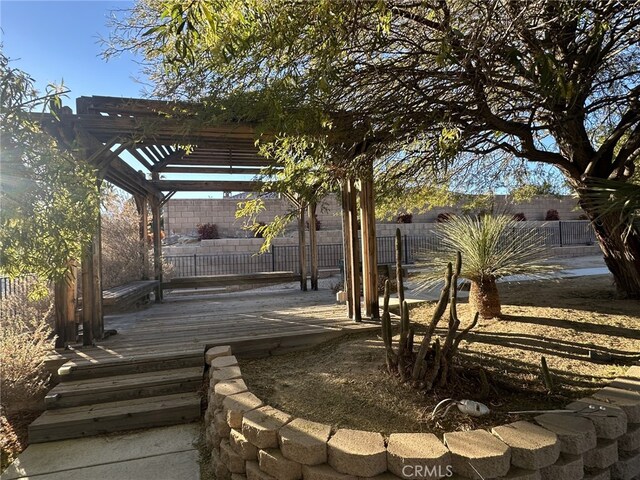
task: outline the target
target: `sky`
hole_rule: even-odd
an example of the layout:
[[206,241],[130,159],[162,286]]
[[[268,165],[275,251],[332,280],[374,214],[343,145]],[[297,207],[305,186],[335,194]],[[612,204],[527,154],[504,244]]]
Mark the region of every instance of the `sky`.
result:
[[[0,22],[3,51],[12,61],[12,66],[28,73],[34,80],[38,90],[44,91],[49,83],[62,84],[70,91],[62,103],[75,111],[75,101],[77,97],[94,95],[124,97],[142,97],[147,84],[139,64],[140,59],[127,52],[106,62],[101,56],[103,49],[99,39],[109,37],[108,17],[116,11],[130,8],[134,3],[130,1],[104,1],[94,0],[56,1],[0,0]],[[180,192],[173,198],[219,198],[222,193]],[[184,175],[185,179],[203,179],[197,175]],[[137,169],[141,168],[134,160],[124,158]]]
[[108,37],[109,31],[107,20],[112,11],[133,6],[131,1],[54,1],[0,0],[0,20],[3,48],[6,55],[13,60],[13,66],[25,71],[33,77],[39,90],[43,90],[48,83],[63,83],[71,91],[64,103],[75,111],[75,98],[84,95],[97,95],[135,97],[141,96],[144,86],[141,82],[144,78],[134,57],[129,54],[107,61],[101,58],[102,47],[98,39]]

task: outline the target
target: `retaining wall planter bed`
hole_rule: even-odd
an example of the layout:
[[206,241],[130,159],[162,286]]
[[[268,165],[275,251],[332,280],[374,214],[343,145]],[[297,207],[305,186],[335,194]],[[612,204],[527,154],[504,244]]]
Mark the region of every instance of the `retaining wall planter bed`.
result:
[[386,438],[376,432],[341,429],[289,415],[265,404],[249,391],[229,346],[211,348],[206,353],[210,382],[205,420],[207,445],[211,450],[211,462],[218,480],[351,480],[373,478],[378,480],[447,478],[455,479],[554,480],[640,480],[640,366],[631,367],[626,374],[592,396],[569,404],[566,409],[591,412],[582,416],[557,413],[537,415],[529,421],[520,421],[486,430],[445,433],[443,441],[428,433],[395,433]]

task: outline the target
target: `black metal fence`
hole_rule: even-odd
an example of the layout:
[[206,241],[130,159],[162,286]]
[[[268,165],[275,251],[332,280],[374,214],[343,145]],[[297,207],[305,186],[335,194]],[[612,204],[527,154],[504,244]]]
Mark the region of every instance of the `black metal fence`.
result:
[[20,294],[21,295],[26,295],[31,291],[36,277],[32,275],[25,275],[13,279],[6,277],[0,277],[0,300],[12,295]]
[[[272,246],[270,252],[260,255],[248,253],[204,255],[188,255],[164,256],[165,261],[171,265],[172,275],[177,277],[251,273],[273,271],[290,271],[299,272],[298,245]],[[544,243],[547,247],[595,244],[596,240],[592,227],[588,221],[559,221],[535,228],[540,232]],[[434,252],[442,250],[442,243],[436,235],[402,235],[404,264],[414,264],[421,252]],[[318,248],[318,260],[319,268],[341,268],[343,259],[343,244],[320,244]],[[0,276],[0,300],[14,294],[27,294],[33,282],[33,276],[26,275],[15,279]],[[377,237],[377,263],[382,264],[395,264],[395,237],[391,236]],[[309,249],[307,245],[307,259],[309,259]]]
[[[271,271],[290,271],[299,272],[298,245],[272,246],[270,252],[261,255],[245,253],[231,254],[165,256],[165,261],[170,264],[176,277],[227,274],[238,274]],[[557,222],[536,228],[541,235],[544,243],[547,247],[578,245],[593,245],[596,240],[591,224],[586,221],[569,221],[567,222]],[[417,236],[413,235],[403,235],[403,263],[408,264],[415,263],[420,253],[441,251],[443,247],[440,239],[433,234]],[[343,244],[318,244],[318,260],[319,268],[340,268],[343,257]],[[395,237],[391,236],[377,237],[377,264],[395,264]],[[307,259],[309,259],[309,249],[307,245]]]

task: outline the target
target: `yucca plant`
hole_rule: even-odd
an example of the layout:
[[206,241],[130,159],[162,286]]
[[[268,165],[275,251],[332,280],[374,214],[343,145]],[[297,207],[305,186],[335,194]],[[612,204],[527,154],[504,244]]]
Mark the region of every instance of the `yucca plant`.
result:
[[465,260],[459,277],[469,281],[471,285],[469,299],[471,306],[484,318],[500,317],[501,313],[501,305],[496,281],[503,276],[522,275],[544,277],[560,268],[544,261],[549,258],[549,250],[544,244],[542,235],[536,229],[524,227],[510,215],[486,215],[481,217],[461,216],[453,216],[446,222],[438,224],[435,234],[439,239],[442,247],[439,252],[425,252],[419,255],[419,261],[427,269],[418,277],[423,288],[430,288],[439,283],[443,266],[455,259],[456,252],[460,252]]
[[640,184],[629,182],[625,183],[619,181],[593,178],[588,180],[588,188],[583,190],[582,195],[584,201],[588,202],[599,215],[596,217],[596,221],[602,217],[610,214],[614,214],[618,215],[618,227],[622,227],[623,233],[625,237],[631,234],[638,234],[640,231]]

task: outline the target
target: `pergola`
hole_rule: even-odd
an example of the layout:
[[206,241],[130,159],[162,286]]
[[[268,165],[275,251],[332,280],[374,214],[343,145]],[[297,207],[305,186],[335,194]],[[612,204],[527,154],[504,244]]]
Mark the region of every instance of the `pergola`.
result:
[[[76,99],[76,115],[68,108],[61,109],[56,115],[43,115],[42,122],[45,129],[96,169],[99,187],[104,179],[132,195],[141,217],[140,236],[145,239],[149,210],[152,215],[154,274],[160,285],[156,291],[156,300],[162,300],[161,235],[160,212],[163,205],[177,192],[185,191],[232,192],[249,192],[259,190],[262,184],[254,180],[238,179],[238,175],[254,177],[266,166],[278,167],[275,162],[259,155],[256,143],[260,135],[254,125],[243,123],[221,123],[204,122],[198,116],[198,105],[154,100],[91,96]],[[370,171],[360,178],[346,178],[342,180],[342,206],[345,284],[349,317],[357,321],[362,319],[360,296],[360,264],[362,269],[365,317],[378,318],[378,305],[373,180]],[[85,247],[81,261],[83,302],[82,310],[83,340],[86,345],[104,336],[101,278],[101,241],[99,227],[91,243]],[[75,320],[74,309],[70,302],[69,282],[61,282],[56,289],[57,333],[61,343],[75,342]],[[360,196],[361,240],[358,235],[357,195]],[[200,178],[207,175],[215,175],[216,180]],[[313,243],[316,229],[310,229]]]

